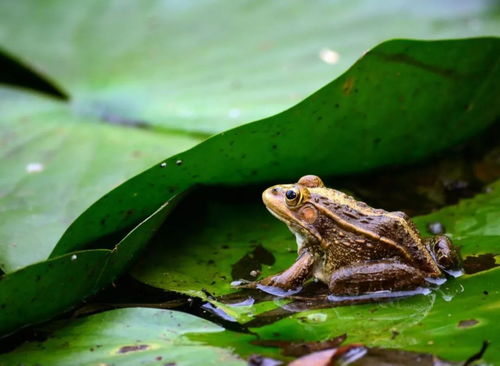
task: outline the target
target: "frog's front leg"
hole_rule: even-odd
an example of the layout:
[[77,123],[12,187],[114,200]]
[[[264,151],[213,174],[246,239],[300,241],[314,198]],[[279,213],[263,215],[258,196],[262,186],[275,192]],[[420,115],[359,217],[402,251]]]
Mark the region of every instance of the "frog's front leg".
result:
[[261,280],[244,284],[239,286],[241,288],[255,288],[259,285],[278,287],[286,290],[298,288],[300,286],[310,277],[315,258],[311,253],[304,251],[297,259],[295,263],[288,269],[278,274],[266,277]]
[[341,268],[333,272],[330,278],[329,289],[332,294],[342,296],[354,296],[367,293],[385,290],[398,291],[412,290],[420,286],[425,286],[426,282],[424,273],[416,268],[394,261],[387,260],[385,261],[379,261],[360,263]]
[[442,270],[448,271],[459,270],[461,266],[460,258],[455,248],[448,237],[444,235],[439,235],[441,236],[437,236],[425,239],[425,243],[429,249],[433,254],[438,265]]

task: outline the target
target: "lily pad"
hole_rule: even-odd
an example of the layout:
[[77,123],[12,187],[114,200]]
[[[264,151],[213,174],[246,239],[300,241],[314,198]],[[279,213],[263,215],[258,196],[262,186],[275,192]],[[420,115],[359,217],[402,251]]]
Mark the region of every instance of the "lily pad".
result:
[[173,199],[159,208],[154,214],[145,220],[120,241],[113,250],[103,249],[95,249],[73,253],[27,266],[18,270],[0,277],[0,335],[4,335],[26,326],[44,321],[72,308],[82,300],[109,284],[136,258],[138,253],[144,248],[178,200]]
[[44,341],[26,343],[9,353],[0,355],[0,365],[12,365],[21,363],[25,365],[63,365],[74,364],[83,365],[109,364],[132,365],[192,365],[196,364],[211,365],[246,365],[246,362],[225,347],[212,346],[189,338],[205,334],[216,338],[217,334],[225,332],[224,328],[207,321],[185,313],[166,310],[132,308],[106,312],[80,319],[62,322],[53,325],[48,329],[50,336]]
[[81,113],[101,119],[107,115],[130,120],[140,121],[170,130],[214,133],[277,113],[300,101],[345,71],[364,52],[384,40],[397,37],[429,39],[467,37],[498,34],[499,10],[488,1],[456,3],[427,0],[416,3],[388,0],[381,4],[366,0],[354,2],[320,2],[314,6],[297,0],[278,3],[240,1],[229,4],[224,1],[150,1],[146,3],[127,0],[108,2],[93,0],[83,2],[53,1],[42,4],[35,0],[5,1],[0,4],[0,45],[57,84],[70,95],[74,107]]
[[[240,293],[230,287],[235,266],[246,256],[256,259],[253,264],[260,262],[256,250],[271,253],[275,260],[274,264],[259,263],[262,276],[278,272],[288,267],[295,259],[295,239],[284,225],[266,212],[257,195],[243,194],[238,200],[238,191],[226,200],[220,197],[220,191],[203,190],[193,200],[197,205],[189,202],[169,220],[132,272],[137,279],[154,286],[203,298],[237,321],[244,323],[263,339],[276,340],[323,340],[347,333],[347,343],[359,342],[372,346],[412,349],[418,351],[432,353],[451,360],[463,360],[478,350],[485,339],[497,346],[500,342],[498,325],[500,294],[495,284],[499,281],[500,271],[497,267],[452,279],[428,295],[420,295],[395,301],[351,306],[336,306],[332,303],[328,308],[311,309],[312,305],[296,304],[290,299],[264,298],[257,291]],[[498,254],[499,230],[500,181],[489,187],[488,192],[425,216],[417,217],[415,221],[422,232],[426,233],[426,224],[439,220],[445,225],[447,233],[460,248],[464,257],[488,253]],[[491,363],[500,362],[498,354],[489,350],[484,358]],[[256,300],[255,304],[236,303],[246,298]]]
[[48,257],[56,242],[70,223],[92,202],[106,192],[164,156],[196,144],[200,139],[183,135],[163,135],[144,130],[101,124],[91,118],[75,115],[68,104],[53,99],[19,90],[0,88],[0,196],[0,268],[6,272],[10,272]]
[[[95,239],[132,225],[138,220],[147,215],[172,195],[198,184],[211,184],[239,185],[272,180],[291,180],[306,172],[327,175],[364,171],[389,164],[408,164],[450,146],[476,133],[494,121],[498,113],[497,100],[500,92],[497,81],[500,41],[494,38],[428,42],[399,40],[383,43],[367,53],[343,75],[294,107],[278,115],[233,129],[212,137],[190,150],[173,156],[128,181],[96,202],[70,226],[53,251],[53,256],[84,248]],[[433,133],[421,133],[430,129]]]

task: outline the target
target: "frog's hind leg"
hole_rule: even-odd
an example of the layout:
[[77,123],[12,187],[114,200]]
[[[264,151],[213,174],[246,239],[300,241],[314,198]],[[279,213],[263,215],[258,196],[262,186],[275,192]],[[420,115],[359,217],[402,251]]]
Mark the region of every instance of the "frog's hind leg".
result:
[[438,265],[442,270],[447,271],[459,271],[461,268],[461,263],[460,258],[455,248],[448,237],[444,235],[441,235],[430,238],[425,239],[425,243],[430,252],[432,253]]
[[404,291],[413,290],[420,286],[425,286],[426,284],[424,273],[416,268],[394,261],[387,260],[383,261],[378,261],[361,263],[341,268],[333,272],[330,278],[329,289],[332,294],[342,296],[353,296],[385,290],[398,291]]

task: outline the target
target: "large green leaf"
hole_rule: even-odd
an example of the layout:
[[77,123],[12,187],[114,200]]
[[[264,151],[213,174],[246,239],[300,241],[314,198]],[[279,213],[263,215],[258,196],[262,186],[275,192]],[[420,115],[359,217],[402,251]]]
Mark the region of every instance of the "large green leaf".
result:
[[[346,73],[299,104],[278,115],[233,129],[215,136],[183,153],[175,155],[135,177],[106,195],[92,206],[70,226],[51,255],[57,255],[81,248],[103,235],[114,232],[130,225],[151,212],[171,195],[197,184],[243,184],[272,180],[288,180],[310,171],[320,175],[358,172],[389,164],[408,163],[450,146],[477,132],[495,120],[498,115],[500,89],[498,85],[500,42],[495,38],[427,42],[398,40],[383,43],[367,53]],[[430,129],[433,133],[421,133]]]
[[0,2],[0,45],[66,89],[79,112],[100,117],[109,115],[131,120],[138,120],[176,130],[218,132],[237,125],[278,113],[306,97],[340,74],[367,50],[374,45],[391,38],[454,38],[500,34],[498,8],[486,0],[463,3],[450,2],[389,0],[382,3],[368,0],[317,2],[314,7],[304,1],[271,2],[246,0],[228,3],[224,1],[173,1],[157,0],[142,2],[128,0],[71,2],[60,0],[41,3],[35,0]]
[[[246,292],[231,296],[226,295],[239,292],[229,286],[231,281],[246,275],[252,270],[262,270],[262,276],[279,272],[295,261],[295,239],[284,225],[269,214],[260,203],[258,195],[229,196],[227,200],[219,196],[225,191],[203,191],[184,212],[179,212],[171,218],[132,272],[136,278],[151,285],[200,297],[216,306],[234,319],[244,323],[263,339],[298,340],[323,340],[347,333],[349,342],[359,342],[374,346],[405,348],[434,353],[445,358],[463,360],[478,350],[483,340],[490,340],[493,348],[498,347],[500,330],[497,320],[500,315],[500,294],[496,285],[500,279],[500,268],[463,276],[449,281],[429,295],[420,295],[398,301],[335,307],[332,303],[328,309],[310,309],[316,302],[311,298],[312,305],[264,297],[258,292]],[[488,253],[498,254],[500,235],[498,224],[500,220],[500,182],[497,182],[485,193],[415,220],[422,232],[426,232],[426,225],[437,220],[445,225],[447,233],[460,248],[464,257]],[[500,354],[490,350],[485,358],[490,362],[500,362]],[[257,299],[257,304],[235,304],[251,297]],[[198,203],[196,214],[193,213],[194,202]],[[275,262],[268,258],[271,252]],[[203,203],[206,196],[212,197]]]
[[67,227],[80,213],[98,197],[164,156],[194,145],[199,139],[183,135],[161,135],[143,130],[100,124],[91,118],[75,115],[67,104],[37,95],[0,87],[0,269],[8,272],[47,258],[56,242]]
[[[207,321],[185,313],[163,310],[133,308],[110,311],[80,319],[64,322],[51,327],[49,338],[43,341],[27,343],[9,353],[0,355],[0,366],[20,365],[102,365],[106,364],[133,365],[246,365],[245,361],[232,353],[230,348],[212,346],[190,339],[194,336],[208,335],[214,338],[225,332],[223,328]],[[232,333],[233,341],[242,337],[238,334]]]
[[46,320],[73,307],[79,302],[112,282],[137,255],[145,246],[163,222],[178,200],[173,199],[159,208],[156,212],[131,231],[124,239],[119,242],[113,250],[103,249],[96,249],[73,253],[27,266],[23,268],[0,277],[0,336],[16,330],[25,326]]

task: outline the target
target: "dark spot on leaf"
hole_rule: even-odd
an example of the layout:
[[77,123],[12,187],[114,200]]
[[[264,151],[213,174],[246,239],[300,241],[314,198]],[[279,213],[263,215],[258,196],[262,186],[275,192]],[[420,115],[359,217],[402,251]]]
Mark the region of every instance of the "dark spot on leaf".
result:
[[318,116],[317,119],[318,121],[323,119],[323,117],[322,116]]
[[350,95],[354,87],[354,78],[350,77],[346,79],[346,80],[342,86],[342,90],[343,94],[348,95]]
[[292,356],[297,357],[305,355],[310,353],[319,351],[340,346],[344,342],[347,337],[346,333],[337,337],[323,341],[303,342],[294,342],[278,340],[258,340],[250,342],[256,345],[267,347],[278,347],[282,349],[282,354],[286,356]]
[[468,320],[462,320],[458,323],[458,327],[465,328],[467,328],[475,325],[479,323],[476,319],[470,319]]
[[485,295],[489,295],[489,292],[486,290],[484,290],[483,293]]
[[495,259],[495,254],[489,253],[482,254],[475,256],[468,256],[464,259],[463,263],[463,267],[466,274],[472,274],[490,269],[498,266]]
[[272,144],[272,149],[275,149],[273,150],[277,149],[277,145],[275,143],[273,146]]
[[139,345],[125,346],[121,347],[118,351],[118,353],[123,353],[139,351],[148,349],[149,347],[148,345],[142,344],[143,345]]
[[274,256],[271,252],[266,249],[261,245],[257,245],[254,250],[246,254],[232,266],[231,275],[233,280],[238,280],[242,279],[251,280],[256,280],[251,275],[251,271],[261,271],[262,267],[262,264],[269,265],[274,264],[275,260]]
[[378,145],[380,142],[381,140],[382,139],[378,137],[373,140],[374,145]]
[[339,108],[340,106],[337,102],[335,105],[335,108]]
[[157,361],[161,361],[162,360],[162,356],[157,356],[156,359]]

